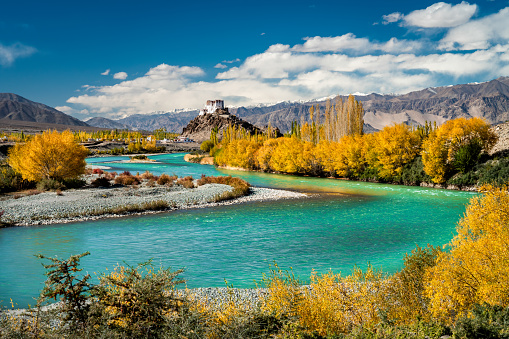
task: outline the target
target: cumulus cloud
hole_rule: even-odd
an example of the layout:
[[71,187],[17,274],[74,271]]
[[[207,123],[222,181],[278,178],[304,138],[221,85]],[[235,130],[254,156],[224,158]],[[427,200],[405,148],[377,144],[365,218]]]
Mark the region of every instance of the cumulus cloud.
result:
[[9,46],[4,45],[0,43],[0,65],[5,66],[10,66],[14,63],[16,59],[29,56],[33,54],[37,51],[34,47],[24,45],[20,43],[16,43]]
[[[335,37],[309,37],[305,38],[306,42],[300,45],[296,45],[290,49],[293,51],[300,52],[340,52],[360,54],[377,51],[381,51],[391,53],[412,52],[416,52],[422,47],[422,43],[420,41],[400,40],[394,37],[385,43],[373,42],[366,38],[357,38],[352,32],[344,35]],[[275,45],[270,47],[268,51],[283,51],[287,45]]]
[[489,15],[480,19],[474,20],[449,30],[446,35],[441,41],[440,48],[447,50],[465,50],[486,49],[492,46],[493,44],[504,43],[509,40],[509,7],[501,9],[498,13]]
[[[483,81],[509,74],[509,29],[505,23],[509,21],[509,8],[487,16],[451,27],[461,21],[459,14],[448,23],[440,18],[447,12],[451,17],[462,8],[472,10],[472,6],[464,2],[455,6],[439,3],[434,5],[434,12],[428,7],[419,15],[429,14],[432,27],[444,27],[443,40],[433,41],[428,38],[414,39],[395,37],[382,41],[376,41],[350,33],[338,36],[324,37],[318,36],[304,38],[303,43],[292,45],[280,43],[269,46],[266,50],[245,59],[224,60],[215,66],[221,70],[212,81],[200,67],[161,64],[150,69],[142,76],[127,80],[127,75],[117,84],[110,86],[84,86],[83,94],[68,98],[68,105],[61,109],[76,116],[99,115],[114,117],[157,111],[168,111],[178,108],[200,108],[205,100],[212,98],[222,98],[230,105],[238,106],[289,100],[309,99],[337,94],[345,94],[358,92],[403,93],[426,87],[473,81]],[[407,16],[393,14],[383,18],[386,22],[407,21]],[[416,11],[409,14],[411,19],[418,23]],[[463,19],[472,17],[464,14]]]
[[109,69],[105,70],[105,71],[100,74],[102,75],[106,75],[104,76],[109,75],[110,71],[110,69]]
[[396,22],[400,21],[405,16],[401,13],[399,12],[395,12],[387,15],[383,15],[383,19],[382,23],[385,25]]
[[117,72],[119,73],[115,73],[113,76],[114,79],[125,80],[128,76],[129,75],[125,72]]
[[467,22],[476,12],[478,8],[476,4],[471,5],[467,2],[463,1],[459,4],[453,5],[442,2],[436,3],[424,9],[414,11],[404,16],[405,25],[427,28],[447,28],[459,26]]

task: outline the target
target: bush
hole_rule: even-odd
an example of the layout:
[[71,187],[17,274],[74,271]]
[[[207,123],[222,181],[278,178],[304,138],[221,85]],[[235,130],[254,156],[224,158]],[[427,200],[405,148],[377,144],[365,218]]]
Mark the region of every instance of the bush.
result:
[[465,173],[473,169],[478,162],[479,161],[483,146],[480,140],[474,137],[469,143],[460,147],[454,156],[453,165],[455,169],[461,173]]
[[163,173],[162,175],[157,178],[157,184],[160,185],[172,186],[173,185],[173,181],[177,179],[177,177],[175,176],[170,176],[166,174]]
[[52,179],[43,179],[37,183],[37,189],[41,191],[45,191],[61,189],[64,188],[64,185],[60,182],[56,180]]
[[479,184],[488,184],[501,185],[509,182],[509,158],[502,158],[504,159],[494,160],[489,162],[483,165],[479,170]]
[[205,152],[210,152],[210,150],[214,147],[214,143],[210,140],[206,140],[200,145],[200,149]]
[[114,182],[117,184],[126,185],[124,186],[133,185],[138,185],[139,183],[139,182],[136,177],[132,176],[126,176],[122,175],[117,177],[116,177]]
[[92,174],[98,174],[100,175],[104,173],[104,171],[103,170],[99,168],[96,168],[92,170]]
[[486,339],[509,338],[509,308],[495,305],[490,305],[485,303],[481,305],[475,305],[470,315],[460,318],[456,323],[454,330],[455,337],[462,338],[481,338]]
[[179,178],[176,183],[179,185],[181,185],[185,188],[192,188],[196,187],[194,185],[192,176],[185,176],[187,177]]
[[81,328],[84,326],[87,319],[88,306],[87,301],[88,297],[87,294],[91,286],[88,281],[92,277],[88,274],[80,278],[76,274],[83,270],[78,268],[79,264],[81,258],[90,254],[89,251],[81,254],[72,256],[65,260],[37,255],[38,258],[50,260],[53,263],[46,265],[43,264],[44,268],[48,270],[46,273],[47,277],[44,288],[41,293],[38,303],[38,307],[50,299],[62,301],[60,305],[60,315],[64,321],[69,321],[71,325],[71,329]]
[[86,182],[85,180],[79,179],[65,179],[63,182],[64,186],[68,189],[76,189],[85,186]]
[[28,188],[35,186],[34,183],[29,181],[22,178],[21,174],[15,172],[9,165],[5,164],[6,165],[0,165],[0,193],[10,192]]
[[409,163],[404,166],[398,181],[406,185],[414,185],[418,186],[422,182],[431,182],[431,178],[424,171],[424,167],[422,161],[422,156],[417,156]]
[[133,155],[135,156],[131,156],[130,159],[133,160],[149,160],[149,158],[145,155]]
[[97,188],[98,187],[110,187],[111,185],[110,181],[105,177],[99,177],[92,181],[91,184],[92,186]]
[[142,179],[149,180],[154,178],[154,175],[147,170],[147,171],[144,172],[141,176]]
[[88,154],[88,150],[75,141],[73,133],[69,131],[65,131],[61,133],[48,131],[36,135],[24,144],[18,143],[9,150],[9,163],[15,171],[20,173],[24,179],[38,181],[44,179],[52,179],[60,181],[69,178],[76,178],[85,172],[86,163],[85,159]]
[[99,319],[98,326],[106,326],[122,337],[126,336],[132,338],[138,337],[151,338],[163,337],[163,331],[167,326],[168,320],[180,311],[184,302],[176,296],[175,287],[185,281],[176,279],[183,270],[172,271],[168,268],[155,269],[151,260],[133,267],[128,265],[124,266],[117,266],[112,273],[100,276],[98,285],[94,287],[92,294],[97,300],[93,311]]

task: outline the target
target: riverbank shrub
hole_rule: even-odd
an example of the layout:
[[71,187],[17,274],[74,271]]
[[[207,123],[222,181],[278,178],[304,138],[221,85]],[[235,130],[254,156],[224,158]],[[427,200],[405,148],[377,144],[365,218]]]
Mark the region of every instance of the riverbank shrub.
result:
[[156,180],[157,184],[160,185],[165,185],[170,187],[173,185],[174,181],[178,179],[178,177],[174,175],[175,176],[170,176],[166,174],[162,173]]
[[21,174],[24,179],[38,181],[45,179],[50,179],[60,181],[70,178],[77,178],[84,173],[86,164],[85,159],[88,154],[88,150],[76,142],[72,132],[66,131],[60,133],[56,131],[47,131],[34,136],[24,144],[18,143],[9,150],[9,156],[8,163],[15,171]]
[[0,193],[4,193],[22,190],[35,187],[35,183],[22,178],[21,174],[15,172],[13,168],[6,163],[0,163]]
[[191,188],[195,188],[192,176],[185,176],[187,177],[178,178],[176,182],[177,185],[180,185],[184,187],[189,189]]
[[509,196],[507,186],[497,187],[489,185],[480,188],[484,195],[472,198],[464,216],[459,223],[457,229],[457,234],[450,243],[448,251],[439,253],[435,266],[427,272],[426,295],[430,300],[430,309],[434,317],[444,321],[453,322],[457,317],[466,316],[475,304],[485,303],[505,307],[509,306],[509,250]]
[[59,181],[52,179],[43,179],[38,182],[36,186],[38,190],[43,191],[47,191],[60,189],[64,188],[64,185]]

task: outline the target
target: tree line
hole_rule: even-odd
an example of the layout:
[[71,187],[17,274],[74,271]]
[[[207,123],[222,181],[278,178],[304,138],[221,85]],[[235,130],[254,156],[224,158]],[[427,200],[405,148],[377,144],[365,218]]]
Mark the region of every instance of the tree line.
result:
[[458,173],[465,173],[475,166],[483,155],[487,154],[497,141],[497,136],[486,122],[479,118],[460,118],[448,121],[440,126],[426,122],[425,126],[413,127],[403,124],[395,124],[387,126],[380,131],[370,134],[363,134],[363,106],[351,96],[344,102],[339,98],[334,105],[329,99],[322,114],[319,105],[310,107],[309,121],[294,122],[291,129],[284,137],[274,138],[267,134],[252,136],[234,127],[228,128],[222,141],[210,151],[218,166],[238,167],[253,170],[305,175],[341,177],[356,179],[418,184],[423,181],[443,184]]

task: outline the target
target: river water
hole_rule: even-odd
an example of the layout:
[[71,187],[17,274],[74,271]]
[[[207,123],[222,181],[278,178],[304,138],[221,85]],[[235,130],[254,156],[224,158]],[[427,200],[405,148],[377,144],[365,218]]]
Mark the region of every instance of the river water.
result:
[[157,175],[164,173],[198,177],[202,175],[229,175],[241,177],[255,186],[284,189],[309,193],[310,197],[304,199],[255,202],[237,205],[202,208],[149,215],[43,226],[0,229],[0,304],[8,307],[11,298],[18,307],[33,305],[45,279],[43,266],[35,253],[63,258],[90,250],[91,255],[82,259],[83,272],[102,272],[124,262],[131,265],[152,259],[155,264],[176,269],[185,268],[184,275],[188,287],[225,287],[225,282],[236,287],[254,287],[275,260],[283,269],[292,267],[295,275],[303,281],[308,280],[312,270],[326,273],[329,269],[349,275],[354,265],[365,267],[368,262],[391,273],[401,268],[404,254],[419,245],[444,245],[454,236],[456,225],[473,193],[404,186],[400,186],[327,179],[224,170],[207,165],[190,164],[183,161],[183,153],[152,156],[159,163],[143,164],[111,162],[127,159],[123,157],[94,158],[86,160],[91,164],[108,167],[110,171],[140,173],[148,170]]

